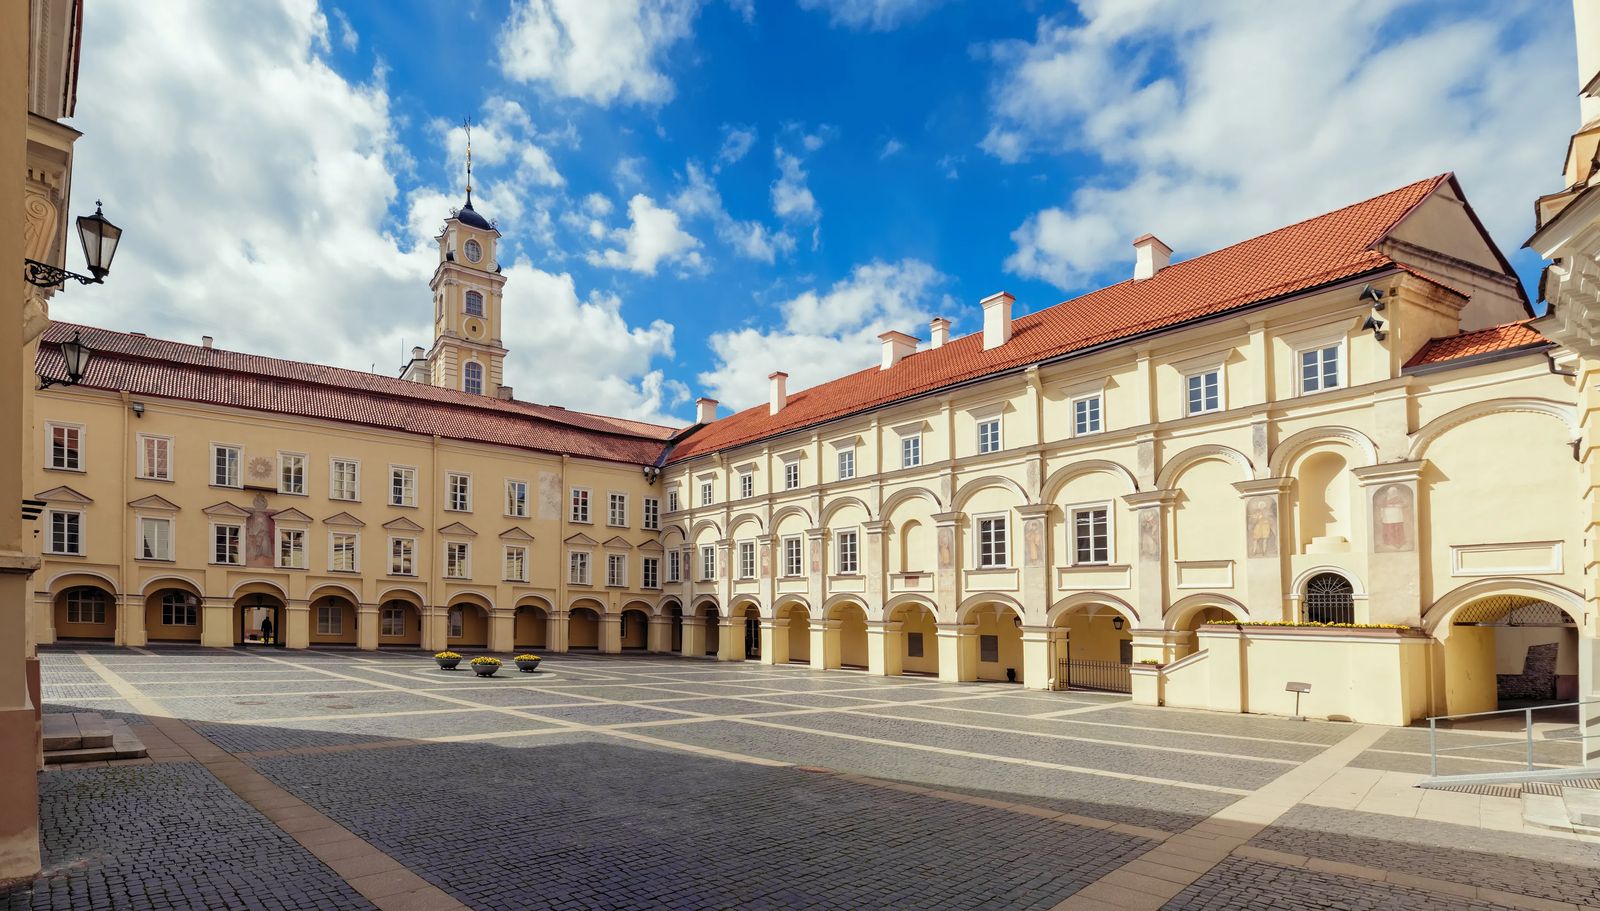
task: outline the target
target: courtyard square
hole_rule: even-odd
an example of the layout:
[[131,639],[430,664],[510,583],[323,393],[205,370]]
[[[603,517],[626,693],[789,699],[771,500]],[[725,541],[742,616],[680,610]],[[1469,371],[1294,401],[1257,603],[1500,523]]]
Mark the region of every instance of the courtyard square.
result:
[[41,651],[47,712],[92,712],[130,722],[150,748],[150,758],[55,769],[40,778],[44,871],[31,884],[0,895],[1,909],[193,908],[769,909],[1336,908],[1576,908],[1600,906],[1600,852],[1593,841],[1524,827],[1516,800],[1410,788],[1427,748],[1391,728],[1134,707],[1124,697],[1087,692],[1036,693],[1019,687],[659,656],[548,655],[537,674],[442,672],[425,652],[60,648]]

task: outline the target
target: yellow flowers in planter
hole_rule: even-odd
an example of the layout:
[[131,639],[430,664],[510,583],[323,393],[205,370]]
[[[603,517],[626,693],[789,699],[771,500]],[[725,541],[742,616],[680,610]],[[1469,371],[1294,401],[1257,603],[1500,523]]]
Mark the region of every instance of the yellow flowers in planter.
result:
[[451,651],[440,651],[433,656],[437,659],[442,659],[446,660],[455,659],[459,659],[463,656],[458,653]]
[[534,661],[538,661],[542,660],[539,656],[531,654],[522,654],[515,656],[514,660],[519,662]]
[[489,656],[478,656],[471,659],[470,664],[477,666],[498,666],[502,664],[501,660],[497,658]]

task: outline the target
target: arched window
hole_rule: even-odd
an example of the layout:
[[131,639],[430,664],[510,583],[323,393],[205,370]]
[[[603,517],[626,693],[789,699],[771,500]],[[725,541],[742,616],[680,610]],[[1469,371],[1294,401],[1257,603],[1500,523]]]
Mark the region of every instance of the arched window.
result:
[[465,310],[468,315],[480,317],[484,315],[483,298],[482,294],[478,291],[468,290],[465,295]]
[[1336,573],[1323,573],[1313,577],[1306,583],[1304,617],[1306,621],[1316,623],[1337,623],[1350,624],[1355,622],[1352,585],[1346,578]]
[[475,362],[469,362],[464,366],[463,381],[463,390],[473,394],[483,394],[483,373],[482,366]]
[[106,622],[106,593],[99,589],[86,586],[79,586],[67,590],[65,597],[68,624],[102,624]]

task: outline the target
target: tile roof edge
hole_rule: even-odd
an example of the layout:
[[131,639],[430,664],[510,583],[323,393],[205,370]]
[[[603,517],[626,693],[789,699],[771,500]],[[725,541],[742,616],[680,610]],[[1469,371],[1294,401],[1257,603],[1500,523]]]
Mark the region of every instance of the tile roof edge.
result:
[[1425,363],[1409,363],[1401,368],[1401,376],[1424,375],[1454,369],[1470,367],[1544,350],[1555,347],[1556,342],[1545,340],[1504,349],[1479,353]]

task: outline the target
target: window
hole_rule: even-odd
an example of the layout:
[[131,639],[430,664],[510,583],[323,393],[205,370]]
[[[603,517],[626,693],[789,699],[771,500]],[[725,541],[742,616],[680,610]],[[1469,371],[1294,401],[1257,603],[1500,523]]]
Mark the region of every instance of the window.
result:
[[306,491],[305,480],[305,456],[301,454],[279,452],[278,456],[279,464],[279,492],[284,494],[305,495]]
[[81,586],[67,590],[65,597],[67,612],[67,622],[73,624],[104,624],[106,620],[106,594],[100,590],[88,587]]
[[1005,516],[978,518],[978,565],[982,568],[999,568],[1008,566],[1007,521]]
[[343,620],[344,612],[342,606],[338,604],[323,604],[318,606],[317,615],[317,632],[321,635],[340,635],[343,631]]
[[[483,298],[482,294],[475,290],[468,290],[465,294],[465,311],[468,315],[480,317],[484,315]],[[477,258],[473,257],[472,253],[477,247],[476,241],[469,241],[468,252],[469,259],[476,262]]]
[[82,428],[75,425],[49,424],[49,452],[47,464],[50,469],[61,470],[78,471],[82,470]]
[[154,480],[171,480],[171,439],[166,437],[139,435],[140,457],[139,477]]
[[214,524],[213,529],[213,563],[235,565],[241,562],[241,541],[242,527],[234,524]]
[[[739,473],[739,494],[740,498],[749,498],[754,496],[754,477],[752,471],[744,471]],[[709,505],[709,501],[703,500],[703,505]]]
[[703,480],[700,485],[700,506],[707,506],[713,505],[714,499],[713,482],[710,480]]
[[668,491],[668,503],[667,508],[668,512],[676,512],[680,510],[680,505],[678,492],[675,488]]
[[49,515],[50,521],[50,529],[49,552],[53,554],[70,555],[83,555],[82,528],[82,513],[74,511],[51,510]]
[[791,490],[799,488],[801,483],[800,464],[798,461],[790,461],[785,463],[783,468],[784,490]]
[[526,481],[516,480],[507,480],[505,486],[506,498],[505,511],[508,516],[520,518],[528,518],[528,485]]
[[447,499],[444,508],[449,511],[466,512],[471,510],[471,480],[469,475],[463,473],[449,472],[446,476]]
[[395,506],[416,507],[416,468],[391,465],[390,503]]
[[978,449],[979,454],[987,454],[1001,451],[1001,420],[998,416],[978,421],[977,427]]
[[911,434],[901,438],[902,469],[921,465],[921,434]]
[[506,545],[504,555],[504,577],[506,581],[527,582],[527,547],[519,545]]
[[175,590],[166,590],[161,597],[162,608],[161,621],[163,626],[198,626],[198,608],[197,599],[189,593]]
[[1339,362],[1340,346],[1335,344],[1300,352],[1300,376],[1302,393],[1311,393],[1340,387],[1340,377]]
[[859,573],[859,559],[858,532],[854,530],[847,530],[838,532],[835,539],[836,565],[836,573],[844,575],[850,575]]
[[627,583],[627,557],[623,554],[607,554],[607,585],[615,587],[625,587]]
[[358,572],[357,550],[358,536],[353,533],[334,533],[330,535],[329,567],[330,571],[349,572]]
[[979,662],[994,663],[999,661],[999,640],[997,635],[980,635],[979,640],[980,649]]
[[241,471],[242,449],[237,446],[212,444],[213,481],[213,486],[234,487],[242,487]]
[[705,545],[700,548],[701,568],[700,577],[702,581],[710,581],[716,579],[716,554],[714,545]]
[[591,581],[590,566],[590,554],[582,551],[572,551],[569,555],[569,583],[580,585],[589,585]]
[[448,621],[447,638],[461,638],[464,634],[464,610],[460,607],[454,607],[449,609],[447,616]]
[[644,498],[642,502],[642,527],[646,530],[660,530],[660,500],[656,498]]
[[1072,510],[1074,564],[1105,564],[1110,562],[1110,547],[1108,510],[1102,506]]
[[642,557],[641,562],[641,587],[645,589],[656,589],[660,587],[660,557]]
[[743,541],[738,543],[738,579],[753,579],[756,575],[756,544],[752,541]]
[[415,575],[414,553],[415,549],[415,538],[394,537],[390,539],[390,565],[389,574],[394,575]]
[[907,650],[907,656],[918,658],[924,657],[924,648],[923,633],[919,632],[909,632],[905,634]]
[[844,449],[837,452],[837,474],[839,480],[848,480],[855,478],[855,453],[853,449]]
[[782,539],[783,563],[783,575],[787,577],[797,577],[803,575],[803,558],[802,539],[798,536],[792,536]]
[[608,497],[608,525],[625,527],[627,523],[627,498],[625,494],[612,492]]
[[674,583],[680,582],[682,578],[681,559],[681,555],[679,551],[673,550],[668,553],[668,575],[667,582]]
[[1073,431],[1075,436],[1097,433],[1103,429],[1102,416],[1103,404],[1101,394],[1096,394],[1075,399],[1072,403],[1073,415]]
[[397,637],[405,635],[405,613],[403,607],[386,605],[382,609],[380,620],[380,635],[387,637]]
[[1305,620],[1314,623],[1336,623],[1351,624],[1355,622],[1352,584],[1344,577],[1336,573],[1322,573],[1310,579],[1305,587]]
[[447,542],[445,548],[445,571],[444,575],[448,578],[463,579],[470,577],[469,551],[470,544],[463,542]]
[[139,521],[140,533],[140,541],[139,558],[146,560],[172,560],[172,519],[141,517]]
[[306,569],[305,531],[301,529],[278,529],[278,567],[284,568]]
[[571,492],[571,521],[579,523],[590,523],[590,491],[580,488],[573,488]]
[[463,369],[463,391],[471,394],[482,395],[484,387],[482,366],[476,362],[467,362]]
[[1186,402],[1186,414],[1192,415],[1221,410],[1221,374],[1220,367],[1186,376],[1187,395]]
[[330,499],[352,501],[359,500],[359,463],[354,460],[335,458],[330,461]]

